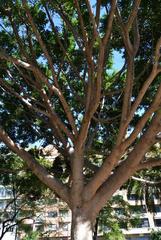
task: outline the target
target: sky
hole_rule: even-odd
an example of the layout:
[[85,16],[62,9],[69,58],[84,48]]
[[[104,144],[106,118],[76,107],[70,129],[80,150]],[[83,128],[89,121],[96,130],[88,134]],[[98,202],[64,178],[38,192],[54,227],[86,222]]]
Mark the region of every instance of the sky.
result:
[[114,62],[114,65],[113,66],[115,70],[119,70],[123,67],[124,63],[124,59],[122,58],[122,54],[117,51],[115,51],[113,52],[114,56],[114,60],[113,58]]

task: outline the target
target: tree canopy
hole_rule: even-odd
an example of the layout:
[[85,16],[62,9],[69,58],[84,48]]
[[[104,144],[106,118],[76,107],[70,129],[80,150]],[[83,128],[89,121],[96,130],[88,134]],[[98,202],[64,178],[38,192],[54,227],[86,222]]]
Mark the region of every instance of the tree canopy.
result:
[[[25,161],[27,165],[40,180],[67,202],[73,213],[72,239],[92,239],[85,234],[84,238],[78,238],[78,214],[80,223],[87,219],[92,223],[101,209],[111,197],[115,191],[125,183],[135,172],[156,166],[161,164],[160,154],[151,154],[151,150],[155,144],[160,144],[161,118],[160,49],[161,45],[160,30],[160,1],[148,1],[140,0],[130,1],[102,0],[92,1],[86,0],[40,1],[28,0],[18,1],[0,1],[0,9],[1,16],[0,23],[0,109],[1,118],[0,140],[11,150]],[[50,144],[51,144],[60,152],[60,157],[52,163],[44,164],[29,150],[30,146],[44,147]],[[122,54],[124,61],[123,68],[117,71],[112,68],[114,50]]]

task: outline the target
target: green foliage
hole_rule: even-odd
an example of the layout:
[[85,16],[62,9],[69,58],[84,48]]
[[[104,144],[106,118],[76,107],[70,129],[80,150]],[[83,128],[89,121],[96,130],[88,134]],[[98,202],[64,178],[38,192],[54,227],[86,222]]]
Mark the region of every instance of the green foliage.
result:
[[129,203],[123,199],[124,198],[120,195],[115,195],[106,205],[100,212],[99,216],[98,217],[98,221],[100,228],[100,230],[104,233],[107,238],[112,237],[108,239],[113,239],[113,237],[118,235],[117,239],[121,238],[122,240],[121,235],[123,235],[121,229],[126,229],[137,226],[139,222],[139,216],[137,210],[135,211],[135,215],[133,215],[134,211],[133,206],[129,205]]
[[[46,47],[50,55],[57,73],[61,70],[58,75],[59,79],[59,85],[62,91],[64,97],[68,103],[74,117],[77,129],[79,130],[85,110],[84,105],[86,99],[86,95],[85,91],[87,83],[87,78],[84,83],[82,80],[83,76],[87,76],[87,61],[80,45],[82,45],[81,39],[82,35],[78,18],[78,14],[74,6],[72,1],[61,1],[61,3],[49,1],[30,1],[28,5],[36,27],[39,31]],[[112,41],[107,50],[103,75],[102,86],[102,98],[105,104],[100,103],[94,117],[96,118],[100,117],[104,120],[112,119],[116,117],[116,121],[104,122],[91,121],[87,141],[90,141],[90,137],[95,131],[95,136],[90,149],[102,152],[109,152],[114,146],[119,129],[119,122],[123,97],[122,90],[124,89],[126,70],[122,71],[117,79],[116,74],[113,70],[113,49],[123,52],[124,59],[126,56],[118,27],[114,21],[112,36],[113,35]],[[45,56],[42,48],[26,16],[24,7],[22,5],[21,1],[2,1],[0,9],[1,15],[1,22],[4,27],[0,31],[0,45],[6,52],[27,62],[29,58],[30,60],[38,65],[44,75],[48,78],[51,85],[54,84],[51,68]],[[48,118],[42,114],[29,110],[24,103],[2,88],[0,88],[0,102],[4,103],[0,105],[1,117],[1,124],[15,141],[23,147],[26,147],[36,142],[41,142],[43,146],[53,142],[58,149],[61,145],[56,136],[52,134],[52,128]],[[159,34],[158,19],[159,18],[155,4],[150,1],[142,1],[139,15],[141,32],[141,48],[136,57],[136,75],[151,56],[153,51],[150,33],[154,32],[153,40],[154,45]],[[3,60],[0,66],[1,72],[0,74],[4,81],[17,92],[32,99],[30,103],[33,105],[38,106],[45,111],[44,102],[39,91],[33,85],[35,78],[34,73],[21,69],[21,74],[15,66],[8,61]],[[61,121],[65,123],[67,128],[71,128],[66,115],[57,95],[50,92],[48,86],[40,81],[40,86],[46,93],[50,100],[52,107],[57,113]],[[84,1],[80,1],[80,7],[84,21],[84,25],[88,35],[89,41],[92,41],[93,30],[90,21],[87,7]],[[101,1],[102,9],[107,11],[101,12],[99,30],[102,36],[104,35],[109,12],[109,1]],[[119,1],[119,6],[123,19],[126,20],[131,8],[132,1]],[[146,109],[149,105],[151,101],[151,97],[157,90],[160,79],[158,79],[158,83],[153,84],[151,89],[145,98],[143,103],[139,109]],[[133,99],[135,99],[149,72],[149,70],[134,84]],[[98,61],[99,40],[97,37],[93,44],[92,54],[96,64]],[[76,40],[72,31],[68,29],[62,17],[62,13],[66,15],[78,35]],[[46,8],[53,19],[56,19],[55,26],[55,30],[53,30],[46,11]],[[139,114],[136,114],[129,128],[135,127],[140,118]],[[30,85],[21,77],[24,73],[30,80]],[[12,30],[13,24],[14,19],[16,29],[19,34],[19,39],[17,39],[16,31]],[[65,49],[66,55],[61,49],[59,42],[60,40]],[[158,9],[161,1],[157,1]],[[109,94],[114,91],[113,97]],[[96,79],[95,74],[92,79]]]
[[155,231],[153,230],[150,235],[150,239],[153,240],[161,240],[161,231]]
[[23,239],[24,240],[38,240],[39,238],[39,233],[35,231],[36,232],[31,232],[26,235]]
[[[127,188],[128,194],[129,196],[131,193],[137,195],[138,199],[143,199],[146,203],[146,204],[148,211],[153,212],[155,211],[155,199],[161,199],[161,190],[160,181],[161,177],[160,166],[145,170],[140,171],[134,176],[138,178],[138,180],[136,180],[132,178],[122,187]],[[161,148],[160,143],[156,143],[158,144],[153,145],[150,150],[148,154],[149,154],[149,157],[156,158],[158,158],[158,160],[161,156],[161,151],[160,153]],[[139,180],[140,178],[140,182]]]
[[[5,169],[9,169],[11,173],[10,175],[7,171],[6,173],[1,173],[1,177],[0,180],[1,184],[5,185],[6,186],[13,185],[14,183],[14,187],[19,194],[24,195],[25,195],[26,199],[26,201],[31,202],[31,204],[35,202],[33,201],[41,198],[42,194],[46,189],[46,186],[40,182],[36,176],[29,170],[24,162],[15,154],[11,152],[9,152],[9,150],[4,147],[0,149],[0,159],[1,167]],[[49,167],[50,166],[48,162],[43,158],[38,156],[35,149],[31,149],[30,152],[35,155],[35,158],[42,164],[47,167]],[[35,187],[35,186],[40,186],[36,188]]]
[[125,238],[121,230],[120,229],[119,225],[117,224],[119,223],[113,222],[112,221],[111,229],[108,233],[104,233],[103,238],[105,240],[125,240]]
[[[0,174],[0,182],[10,193],[10,198],[4,203],[6,204],[5,209],[0,210],[0,223],[8,222],[8,226],[12,227],[12,225],[16,223],[18,231],[26,232],[25,240],[30,239],[35,240],[40,238],[37,232],[32,233],[31,226],[23,223],[23,219],[29,218],[33,218],[37,215],[35,214],[41,210],[42,204],[47,204],[48,197],[53,205],[53,193],[48,189],[47,189],[45,185],[41,183],[37,177],[30,171],[21,159],[4,147],[0,149],[0,159],[1,167],[10,171],[5,173],[5,172]],[[44,158],[40,158],[35,148],[30,149],[31,154],[35,155],[35,158],[47,167],[49,166]],[[9,210],[12,209],[12,212]],[[9,220],[12,219],[12,221]]]
[[[113,22],[112,33],[112,38],[108,45],[104,54],[102,74],[99,70],[100,58],[99,53],[103,46],[102,42],[106,32],[110,9],[110,1],[106,0],[101,1],[100,22],[97,30],[100,37],[94,35],[94,29],[86,2],[78,0],[84,26],[82,31],[78,12],[73,2],[68,0],[58,1],[27,1],[27,7],[22,1],[0,0],[0,52],[7,54],[11,57],[2,57],[0,64],[0,115],[1,113],[0,124],[14,142],[29,152],[34,159],[52,175],[62,181],[70,188],[72,184],[71,173],[71,155],[70,150],[77,141],[77,137],[82,130],[84,134],[83,151],[85,163],[89,161],[96,169],[103,164],[114,148],[120,127],[124,90],[126,86],[127,66],[128,55],[125,49],[117,20]],[[138,21],[140,32],[140,47],[134,59],[135,63],[134,70],[134,79],[130,106],[134,103],[152,68],[154,62],[153,55],[156,42],[160,35],[160,17],[161,1],[147,1],[143,0],[139,8]],[[29,202],[39,200],[46,191],[46,187],[38,181],[21,159],[12,154],[2,146],[0,149],[2,153],[0,161],[2,167],[18,172],[14,177],[16,189],[22,194],[26,196]],[[160,74],[149,88],[135,113],[133,118],[128,127],[126,136],[121,140],[126,141],[133,129],[137,129],[137,125],[143,115],[152,103],[160,83]],[[152,117],[149,118],[135,139],[126,151],[122,158],[119,156],[118,162],[114,162],[114,172],[121,165],[121,161],[126,159],[151,123]],[[52,162],[45,158],[39,148],[43,148],[51,143],[61,154],[60,158],[57,158]],[[126,22],[131,11],[133,0],[119,0],[118,5],[122,18]],[[120,72],[113,71],[113,54],[114,50],[121,52],[126,64]],[[102,82],[99,90],[100,98],[94,113],[87,125],[87,129],[82,128],[82,122],[86,125],[85,114],[89,115],[97,94],[98,81]],[[108,220],[113,219],[117,222],[117,216],[109,201],[109,205],[102,215],[102,224],[112,227],[110,222],[106,222],[103,214],[110,216]],[[131,181],[127,187],[137,193],[148,195],[148,188],[141,188],[139,184]],[[82,171],[85,184],[95,175],[96,171],[85,165]],[[130,225],[129,208],[121,199],[112,199],[119,205],[124,206],[126,219]],[[153,175],[156,181],[156,172],[160,178],[157,169],[150,171],[142,171],[139,176],[146,176],[150,179]],[[10,184],[11,180],[10,175],[4,174],[1,179],[4,184]],[[157,149],[149,149],[152,157],[160,156]],[[130,39],[133,44],[135,38],[134,29],[130,29]],[[31,20],[27,15],[28,11],[32,15],[33,25]],[[116,232],[120,234],[118,226],[114,224]],[[29,67],[23,67],[22,63],[27,65]],[[40,147],[30,148],[34,145]],[[75,131],[72,126],[75,125]]]

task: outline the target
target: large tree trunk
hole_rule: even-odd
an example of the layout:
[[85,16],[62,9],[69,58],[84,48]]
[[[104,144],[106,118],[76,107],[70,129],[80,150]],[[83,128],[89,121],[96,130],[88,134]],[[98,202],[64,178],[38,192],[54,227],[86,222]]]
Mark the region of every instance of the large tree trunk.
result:
[[91,240],[93,239],[92,222],[88,214],[84,213],[84,212],[81,208],[72,211],[72,218],[71,235],[71,240]]

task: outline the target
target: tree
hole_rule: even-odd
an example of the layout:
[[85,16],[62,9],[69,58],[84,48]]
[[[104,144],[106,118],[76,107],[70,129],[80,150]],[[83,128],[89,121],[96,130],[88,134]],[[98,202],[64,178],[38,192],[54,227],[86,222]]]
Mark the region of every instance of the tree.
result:
[[112,232],[111,230],[110,232],[105,234],[103,239],[106,240],[106,239],[111,240],[125,240],[125,238],[123,234],[119,228],[119,227],[115,222],[112,228]]
[[27,234],[29,235],[22,240],[38,240],[39,234],[36,232],[32,232],[31,234]]
[[[6,233],[11,231],[11,229],[15,228],[16,224],[17,226],[18,221],[17,219],[18,211],[16,207],[16,198],[15,193],[13,197],[13,198],[9,200],[8,201],[3,209],[1,209],[0,216],[1,231],[0,232],[0,239],[4,239],[2,238],[4,237]],[[10,209],[13,208],[13,210]]]
[[[160,182],[161,184],[160,166],[157,166],[149,169],[145,169],[138,172],[128,180],[126,184],[123,187],[127,189],[128,195],[132,193],[137,195],[139,199],[143,199],[145,203],[146,207],[146,211],[155,212],[155,199],[161,199],[161,191]],[[158,157],[159,159],[160,155],[160,151],[161,147],[159,142],[152,147],[148,153],[151,158]]]
[[102,232],[103,234],[103,239],[108,239],[112,240],[113,239],[118,239],[123,240],[126,238],[125,237],[121,229],[126,229],[137,226],[139,222],[139,215],[138,217],[135,210],[135,216],[133,216],[134,211],[133,206],[129,205],[129,203],[122,198],[124,197],[120,195],[116,195],[112,197],[112,198],[107,204],[100,212],[97,218],[94,234],[93,240],[97,240],[98,230]]
[[[15,237],[24,233],[29,234],[28,237],[31,238],[38,237],[38,232],[33,232],[31,226],[25,223],[26,220],[33,219],[33,221],[42,210],[42,206],[46,202],[52,197],[53,199],[53,194],[45,185],[41,183],[37,177],[27,168],[21,159],[4,147],[1,147],[0,152],[0,166],[1,164],[0,172],[0,184],[3,191],[2,196],[2,205],[0,211],[0,225],[1,223],[0,239],[3,239],[6,234],[12,230],[15,230]],[[35,149],[30,149],[30,152],[35,152]],[[35,188],[35,186],[39,186],[39,188]],[[41,235],[39,233],[39,238]]]
[[[153,145],[160,141],[161,121],[160,47],[161,43],[159,28],[160,15],[158,11],[160,2],[138,0],[134,1],[98,0],[94,3],[87,0],[60,1],[25,1],[1,1],[0,10],[1,14],[0,47],[0,70],[0,104],[1,120],[0,139],[11,150],[24,160],[27,165],[38,178],[48,187],[59,195],[68,205],[72,212],[72,221],[71,240],[91,240],[93,225],[99,212],[116,190],[120,188],[135,172],[156,166],[161,165],[160,157],[149,157],[148,152]],[[52,167],[46,167],[38,161],[35,155],[26,150],[32,144],[45,146],[52,143],[62,155]],[[123,67],[119,72],[111,71],[113,49],[122,52],[125,62]],[[61,175],[54,170],[58,165]]]
[[159,231],[152,231],[151,234],[151,240],[157,240],[161,239],[161,232]]
[[18,192],[17,191],[15,188],[14,184],[13,184],[9,186],[3,186],[6,191],[7,195],[7,199],[4,199],[3,202],[3,207],[1,208],[0,215],[0,220],[1,228],[0,235],[0,239],[4,239],[4,236],[9,232],[10,232],[15,229],[15,237],[17,234],[17,230],[18,226],[22,224],[23,221],[29,218],[31,218],[32,213],[33,215],[33,210],[30,205],[30,210],[26,209],[26,207],[29,207],[29,204],[27,204],[27,199]]

